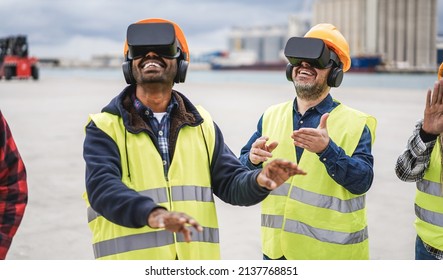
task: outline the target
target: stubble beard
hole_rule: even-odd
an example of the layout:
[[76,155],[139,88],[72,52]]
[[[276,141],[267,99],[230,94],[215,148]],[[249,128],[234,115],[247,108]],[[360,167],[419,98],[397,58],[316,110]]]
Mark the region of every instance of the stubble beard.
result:
[[165,70],[163,73],[149,74],[144,74],[142,69],[135,69],[133,68],[134,77],[138,85],[139,84],[143,84],[162,83],[174,83],[174,78],[177,72],[170,68]]
[[321,84],[313,82],[314,83],[304,83],[294,82],[294,85],[296,90],[297,96],[301,99],[305,100],[312,101],[316,100],[321,97],[323,93],[327,90],[327,86],[328,87],[326,82]]
[[167,83],[172,82],[174,78],[173,73],[167,73],[156,75],[144,75],[143,73],[139,72],[137,76],[135,78],[138,84],[142,84],[161,83]]

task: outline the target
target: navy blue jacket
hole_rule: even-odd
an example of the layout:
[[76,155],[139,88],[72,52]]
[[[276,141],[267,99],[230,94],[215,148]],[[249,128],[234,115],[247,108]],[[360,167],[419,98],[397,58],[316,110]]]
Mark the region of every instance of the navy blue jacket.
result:
[[[147,225],[147,218],[151,211],[159,207],[151,198],[139,194],[122,183],[122,174],[119,151],[115,142],[91,121],[86,127],[86,136],[84,142],[83,156],[86,163],[86,189],[91,206],[95,211],[114,223],[124,226],[137,228]],[[268,190],[259,186],[255,180],[260,170],[251,171],[240,163],[238,159],[225,143],[223,136],[218,126],[214,123],[216,136],[214,153],[210,169],[211,175],[211,184],[213,193],[223,201],[234,205],[247,206],[256,204],[263,200],[269,194]],[[128,86],[105,107],[101,110],[122,117],[128,133],[147,133],[155,144],[159,153],[158,142],[148,122],[144,121],[135,109],[131,101],[130,95],[135,93],[135,86]],[[197,126],[204,121],[193,104],[182,94],[173,90],[172,93],[180,105],[171,112],[170,136],[169,143],[170,155],[172,160],[178,133],[182,126]]]

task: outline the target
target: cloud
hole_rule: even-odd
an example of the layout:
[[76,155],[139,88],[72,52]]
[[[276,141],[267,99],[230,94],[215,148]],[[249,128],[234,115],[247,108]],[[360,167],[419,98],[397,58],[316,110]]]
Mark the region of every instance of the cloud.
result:
[[14,0],[1,0],[0,5],[0,16],[2,23],[0,30],[0,36],[23,34],[27,35],[30,46],[30,52],[38,56],[51,56],[68,55],[72,57],[86,58],[92,54],[120,52],[125,36],[127,26],[131,23],[143,18],[160,17],[172,20],[178,23],[184,31],[192,48],[197,51],[205,49],[226,48],[226,35],[231,26],[265,25],[277,23],[281,24],[287,22],[289,15],[299,9],[301,1],[281,1],[277,2],[265,0],[224,1],[198,0],[179,1],[173,0],[154,1],[150,0],[133,0],[129,1],[111,0],[80,0],[74,1],[60,0],[56,1],[46,0],[22,0],[18,2]]
[[[179,24],[187,37],[191,52],[201,52],[205,50],[225,50],[227,46],[227,35],[232,26],[249,26],[279,24],[286,24],[290,15],[304,9],[309,9],[314,0],[284,0],[280,1],[258,0],[227,0],[223,1],[209,0],[188,0],[184,1],[168,0],[155,1],[151,0],[78,0],[74,1],[62,0],[55,1],[49,0],[0,0],[0,16],[2,23],[0,27],[0,37],[11,35],[23,34],[27,35],[30,46],[30,53],[37,56],[67,56],[71,58],[88,59],[91,55],[100,54],[120,53],[125,38],[127,25],[144,18],[157,17],[169,19]],[[443,17],[438,17],[439,32],[443,34]],[[438,5],[439,14],[443,14],[443,0],[438,0]]]

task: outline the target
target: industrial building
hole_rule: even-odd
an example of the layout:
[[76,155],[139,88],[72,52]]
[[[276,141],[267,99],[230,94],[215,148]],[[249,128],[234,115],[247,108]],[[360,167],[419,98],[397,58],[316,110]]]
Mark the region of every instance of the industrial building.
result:
[[282,54],[287,39],[292,36],[303,36],[310,27],[318,23],[326,22],[335,25],[342,33],[349,42],[352,61],[351,70],[357,71],[371,65],[363,65],[369,61],[377,64],[372,68],[381,71],[427,72],[436,70],[437,64],[437,0],[315,0],[312,5],[312,10],[307,13],[306,9],[289,17],[287,25],[244,27],[233,27],[228,38],[228,46],[231,59],[223,58],[224,62],[234,66],[234,64],[252,64],[269,65],[282,62],[284,58]]
[[284,47],[286,42],[287,26],[266,26],[262,27],[233,28],[228,40],[228,44],[230,51],[255,50],[257,62],[272,63],[281,60],[279,53]]
[[312,17],[312,24],[327,22],[334,24],[348,40],[350,46],[351,56],[356,57],[380,56],[383,64],[383,69],[387,71],[435,71],[437,64],[437,0],[316,0],[313,6]]

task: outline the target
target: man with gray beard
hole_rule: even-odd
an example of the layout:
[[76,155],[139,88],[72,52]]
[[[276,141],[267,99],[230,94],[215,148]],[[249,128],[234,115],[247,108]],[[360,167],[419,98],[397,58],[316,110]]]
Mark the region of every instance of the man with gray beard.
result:
[[330,88],[340,86],[344,74],[350,67],[351,62],[348,42],[334,25],[323,23],[313,27],[302,37],[293,37],[288,40],[285,49],[285,55],[289,61],[286,71],[287,80],[294,82],[296,99],[269,107],[259,120],[256,131],[241,151],[240,161],[252,170],[265,166],[271,159],[280,158],[287,159],[298,163],[299,167],[310,172],[305,176],[298,176],[288,179],[285,185],[274,191],[262,202],[261,226],[263,259],[369,259],[368,229],[366,215],[365,194],[371,187],[373,180],[373,163],[372,146],[375,139],[376,119],[369,115],[344,105],[330,96]]

